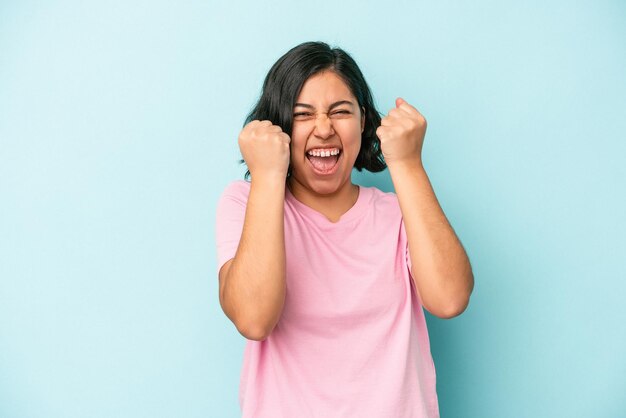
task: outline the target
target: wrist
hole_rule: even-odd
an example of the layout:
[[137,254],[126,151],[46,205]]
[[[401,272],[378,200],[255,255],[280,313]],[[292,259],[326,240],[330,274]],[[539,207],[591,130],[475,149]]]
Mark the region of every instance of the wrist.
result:
[[259,173],[251,173],[250,177],[250,181],[252,185],[257,185],[263,187],[268,187],[280,189],[286,187],[286,173],[274,172],[263,172]]
[[424,166],[420,157],[414,157],[412,158],[407,158],[403,159],[386,161],[387,166],[390,172],[390,173],[397,172],[425,172]]

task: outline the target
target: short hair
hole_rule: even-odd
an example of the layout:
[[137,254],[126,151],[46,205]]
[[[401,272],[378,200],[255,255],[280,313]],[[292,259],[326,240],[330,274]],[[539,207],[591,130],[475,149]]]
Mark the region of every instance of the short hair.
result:
[[[365,119],[361,142],[361,147],[353,167],[359,171],[365,169],[371,172],[379,172],[385,169],[386,165],[380,147],[380,141],[376,134],[376,130],[381,124],[380,114],[375,107],[372,95],[363,75],[353,58],[341,48],[331,48],[328,44],[321,42],[305,42],[291,49],[276,61],[268,73],[264,81],[260,98],[245,120],[246,124],[254,120],[268,120],[277,125],[286,133],[291,136],[293,124],[293,108],[304,83],[312,76],[325,71],[332,71],[344,81],[356,99]],[[248,178],[250,174],[248,170],[245,177]],[[288,177],[292,174],[289,169]]]

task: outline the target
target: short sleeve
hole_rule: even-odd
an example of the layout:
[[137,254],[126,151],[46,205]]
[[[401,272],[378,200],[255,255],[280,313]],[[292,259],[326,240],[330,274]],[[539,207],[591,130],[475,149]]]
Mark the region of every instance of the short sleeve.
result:
[[249,183],[244,181],[237,181],[229,185],[221,195],[217,205],[216,216],[216,222],[217,270],[218,272],[224,264],[235,256],[241,237],[250,187]]
[[416,297],[420,304],[420,306],[423,306],[421,296],[415,282],[415,280],[412,274],[412,263],[409,250],[408,242],[408,238],[406,234],[405,224],[403,219],[401,225],[401,241],[403,245],[403,249],[405,257],[408,273],[409,278],[411,282],[411,287],[414,289]]

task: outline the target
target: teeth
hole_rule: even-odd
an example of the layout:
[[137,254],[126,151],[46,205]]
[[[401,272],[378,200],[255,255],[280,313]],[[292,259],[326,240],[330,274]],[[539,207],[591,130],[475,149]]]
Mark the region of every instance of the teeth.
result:
[[308,155],[318,157],[326,157],[338,155],[340,151],[339,150],[339,149],[334,148],[336,149],[324,149],[326,150],[317,149],[311,150],[307,152]]

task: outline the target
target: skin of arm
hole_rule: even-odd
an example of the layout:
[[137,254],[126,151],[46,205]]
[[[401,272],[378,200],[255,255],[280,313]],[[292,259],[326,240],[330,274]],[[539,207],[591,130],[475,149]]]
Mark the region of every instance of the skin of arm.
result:
[[285,268],[284,215],[285,180],[289,161],[289,137],[278,128],[267,121],[253,121],[245,127],[240,136],[239,144],[252,176],[241,239],[233,259],[224,264],[219,273],[219,292],[222,309],[244,337],[253,340],[264,340],[271,332],[280,318],[284,305],[286,290]]
[[381,148],[385,157],[398,198],[406,229],[412,268],[411,272],[425,308],[432,314],[441,318],[451,318],[460,314],[466,309],[473,288],[474,280],[469,258],[439,204],[421,161],[421,151],[426,129],[426,120],[417,110],[402,99],[396,99],[396,105],[383,120],[377,133],[381,141]]

